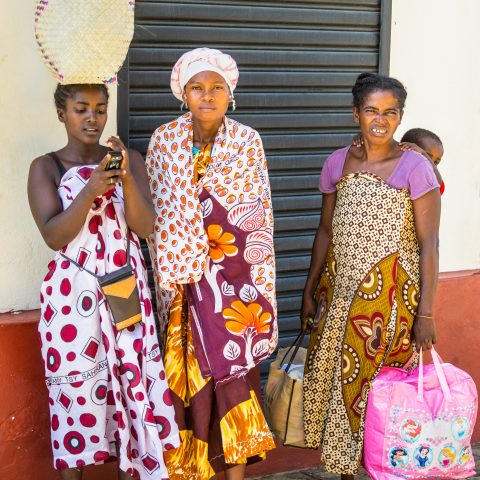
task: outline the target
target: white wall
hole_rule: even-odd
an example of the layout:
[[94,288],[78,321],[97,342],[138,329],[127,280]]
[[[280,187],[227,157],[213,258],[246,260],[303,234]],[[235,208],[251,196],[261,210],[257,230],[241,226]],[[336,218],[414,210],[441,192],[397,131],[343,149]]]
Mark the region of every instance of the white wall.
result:
[[405,83],[408,91],[407,106],[398,139],[408,128],[423,127],[438,133],[444,144],[445,153],[440,169],[447,188],[442,198],[440,271],[451,271],[480,268],[480,151],[478,145],[480,131],[480,0],[393,0],[391,61],[389,74]]
[[[447,271],[480,268],[480,162],[476,140],[480,137],[480,0],[393,0],[391,64],[390,73],[405,83],[409,93],[406,111],[399,135],[409,128],[420,126],[433,130],[442,137],[446,152],[441,168],[446,185],[442,208],[441,245],[441,271]],[[52,97],[56,82],[40,60],[33,34],[33,1],[4,1],[0,18],[0,163],[2,170],[0,177],[0,311],[38,308],[38,290],[52,252],[45,246],[31,217],[27,201],[26,186],[29,164],[36,156],[62,147],[66,139],[63,128],[57,121]],[[115,133],[116,91],[114,87],[111,91],[110,118],[104,136]]]
[[[56,82],[40,59],[34,37],[34,9],[32,0],[3,1],[0,20],[0,206],[0,312],[5,311],[38,308],[39,287],[52,253],[44,244],[31,216],[28,204],[26,188],[29,165],[32,159],[42,154],[61,148],[67,142],[63,127],[57,120],[53,100],[53,94]],[[116,133],[116,88],[110,88],[110,117],[104,136]]]

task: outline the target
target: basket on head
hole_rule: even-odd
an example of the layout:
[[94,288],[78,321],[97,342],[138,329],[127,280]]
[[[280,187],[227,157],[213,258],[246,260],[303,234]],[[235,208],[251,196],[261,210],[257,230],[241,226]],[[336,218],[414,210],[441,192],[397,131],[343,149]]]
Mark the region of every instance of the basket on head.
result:
[[40,49],[42,59],[55,77],[61,84],[84,83],[117,83],[116,75],[124,61],[134,32],[134,1],[128,0],[35,0],[35,36]]

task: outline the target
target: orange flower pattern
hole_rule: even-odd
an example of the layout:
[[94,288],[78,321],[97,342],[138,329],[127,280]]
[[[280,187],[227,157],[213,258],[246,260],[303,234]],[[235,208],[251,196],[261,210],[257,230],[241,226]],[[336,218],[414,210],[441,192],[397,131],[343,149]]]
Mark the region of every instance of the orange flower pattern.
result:
[[[273,352],[278,339],[274,282],[274,259],[269,184],[264,162],[260,163],[255,157],[255,148],[248,149],[245,161],[235,163],[226,155],[222,168],[216,169],[212,149],[221,150],[216,141],[214,147],[208,145],[193,155],[192,162],[194,173],[200,158],[205,166],[205,170],[196,183],[196,196],[203,221],[203,231],[206,237],[208,254],[202,268],[202,276],[198,279],[189,278],[186,282],[183,275],[189,269],[189,257],[182,250],[178,265],[173,264],[173,272],[178,275],[178,283],[186,283],[185,291],[194,319],[192,327],[200,369],[204,376],[213,376],[216,382],[227,380],[232,376],[241,376]],[[243,337],[245,342],[239,342],[226,327],[222,312],[234,302],[240,300],[246,304],[256,303],[261,310],[259,321],[265,322],[263,327],[256,330],[250,328]],[[246,202],[243,193],[238,194],[238,198],[231,196],[222,203],[223,190],[215,188],[219,184],[230,185],[232,179],[242,181],[250,168],[254,168],[254,178],[248,189],[250,201]],[[164,314],[168,310],[176,288],[165,295],[165,286],[157,282],[157,298],[161,325],[166,325],[168,320]],[[174,262],[177,239],[167,246],[161,242],[153,253],[154,244],[150,238],[151,255],[167,250],[165,260]],[[161,191],[165,195],[171,187],[172,175],[180,172],[173,164],[166,186]],[[175,218],[175,212],[166,212],[160,212],[159,222]],[[170,269],[161,255],[156,258],[162,265],[160,269],[166,272]],[[242,145],[233,144],[236,159],[244,151]],[[212,170],[227,177],[222,179],[212,178]],[[164,231],[159,238],[168,242],[168,236]],[[226,118],[224,127],[228,128],[230,121]],[[256,182],[258,186],[257,192],[252,194]],[[170,208],[177,197],[167,203]],[[254,141],[261,150],[261,143]],[[234,132],[237,125],[231,124]],[[160,184],[156,179],[155,188]],[[253,304],[250,309],[256,308]],[[254,139],[255,135],[248,137]]]
[[[270,355],[276,346],[277,334],[274,308],[261,293],[251,275],[252,265],[246,257],[237,253],[244,252],[251,233],[229,222],[227,212],[208,191],[203,190],[199,197],[205,217],[204,222],[210,245],[210,251],[203,277],[193,285],[187,285],[185,289],[192,314],[195,320],[192,324],[193,335],[200,367],[203,374],[213,376],[216,382],[227,380],[233,376],[243,376],[251,368]],[[238,337],[244,339],[240,343]]]
[[[258,397],[259,393],[250,387],[250,375],[214,389],[212,377],[203,377],[196,357],[186,299],[183,286],[179,286],[179,291],[171,305],[165,353],[165,371],[174,398],[175,415],[180,427],[182,443],[178,448],[165,451],[164,456],[170,479],[175,480],[205,480],[211,478],[228,464],[245,464],[253,457],[259,459],[265,458],[267,451],[276,447],[261,409]],[[219,415],[218,401],[224,413]],[[218,432],[218,435],[208,436],[210,431]]]
[[235,237],[232,233],[224,232],[220,225],[209,225],[207,228],[207,232],[209,248],[209,257],[215,262],[221,262],[225,256],[235,256],[238,252],[238,248],[234,245]]
[[255,334],[260,333],[267,333],[270,327],[271,315],[267,312],[263,312],[262,306],[257,303],[250,303],[249,305],[245,305],[242,301],[238,300],[232,303],[231,308],[227,308],[223,311],[223,315],[226,320],[225,324],[227,329],[232,333],[236,335],[243,335],[251,329]]

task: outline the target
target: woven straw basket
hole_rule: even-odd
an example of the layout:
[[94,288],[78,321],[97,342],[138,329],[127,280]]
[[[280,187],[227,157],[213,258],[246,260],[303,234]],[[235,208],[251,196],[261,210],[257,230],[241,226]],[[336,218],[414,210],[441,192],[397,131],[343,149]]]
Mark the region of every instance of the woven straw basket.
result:
[[59,82],[63,84],[82,83],[117,83],[116,74],[120,69],[125,59],[134,31],[134,1],[124,0],[35,0],[35,35],[44,62]]

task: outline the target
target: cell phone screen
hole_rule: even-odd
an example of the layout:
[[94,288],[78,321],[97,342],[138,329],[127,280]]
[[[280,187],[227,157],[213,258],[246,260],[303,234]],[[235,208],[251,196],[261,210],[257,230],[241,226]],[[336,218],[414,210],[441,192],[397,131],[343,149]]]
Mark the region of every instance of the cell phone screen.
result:
[[105,169],[106,171],[116,169],[120,169],[123,160],[123,156],[121,151],[108,151],[107,153],[111,156],[110,160],[106,163]]

